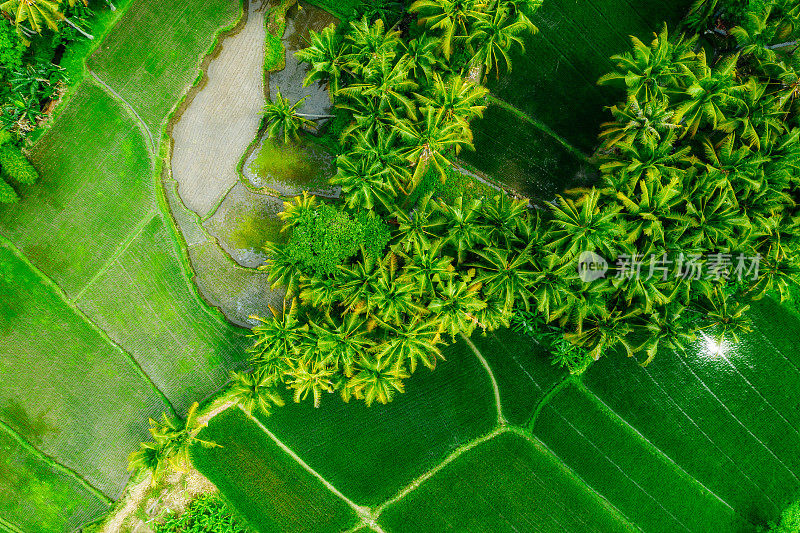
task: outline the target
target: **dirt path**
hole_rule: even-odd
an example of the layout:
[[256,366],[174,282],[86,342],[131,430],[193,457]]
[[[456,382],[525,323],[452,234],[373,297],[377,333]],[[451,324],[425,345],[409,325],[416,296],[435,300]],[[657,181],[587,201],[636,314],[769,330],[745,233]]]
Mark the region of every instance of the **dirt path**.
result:
[[257,133],[264,101],[263,70],[265,47],[265,5],[259,0],[252,0],[247,22],[240,32],[223,40],[220,54],[210,62],[207,74],[207,84],[194,98],[173,129],[174,148],[172,156],[173,175],[179,185],[179,193],[186,206],[204,217],[237,180],[236,166],[241,156]]

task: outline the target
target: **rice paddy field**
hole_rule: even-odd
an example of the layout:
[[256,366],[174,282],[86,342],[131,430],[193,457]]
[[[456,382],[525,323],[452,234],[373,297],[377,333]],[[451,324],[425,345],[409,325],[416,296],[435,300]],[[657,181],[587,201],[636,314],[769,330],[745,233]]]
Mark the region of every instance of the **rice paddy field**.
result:
[[[753,304],[754,332],[719,356],[701,342],[684,353],[663,352],[645,369],[622,355],[605,357],[579,378],[551,365],[545,349],[529,337],[507,330],[455,340],[434,372],[422,367],[391,404],[370,406],[326,395],[319,409],[289,401],[269,417],[230,408],[213,418],[201,435],[222,447],[192,449],[192,461],[255,531],[481,532],[486,531],[601,532],[746,532],[768,524],[800,491],[800,351],[800,319],[769,299]],[[278,233],[276,199],[252,200],[259,187],[240,182],[203,219],[183,204],[169,170],[169,148],[156,149],[172,113],[212,59],[204,59],[219,37],[239,23],[243,4],[219,0],[173,2],[134,0],[86,63],[90,71],[30,153],[44,179],[23,189],[25,201],[0,210],[0,531],[13,533],[72,532],[102,516],[122,493],[128,479],[125,456],[147,437],[147,419],[168,411],[181,415],[193,401],[209,398],[226,382],[229,371],[243,366],[250,314],[267,314],[266,303],[280,301],[282,294],[267,293],[258,248]],[[476,129],[477,157],[464,155],[466,164],[531,196],[550,198],[562,188],[592,179],[589,155],[604,106],[614,96],[594,83],[610,64],[606,58],[627,46],[627,34],[646,36],[663,20],[676,20],[688,1],[548,0],[534,21],[540,29],[508,78],[491,84],[492,104]],[[305,180],[327,159],[313,150],[279,159],[269,146],[253,153],[254,170],[282,177],[300,165]],[[353,3],[318,0],[312,3],[344,18]]]
[[[474,126],[476,151],[462,157],[476,169],[510,185],[528,196],[548,200],[563,189],[581,184],[593,178],[583,158],[591,155],[601,123],[610,115],[604,108],[616,101],[615,91],[597,86],[596,81],[612,67],[610,57],[630,48],[629,36],[634,35],[648,43],[666,20],[671,29],[687,10],[692,0],[549,0],[530,18],[540,32],[527,38],[524,56],[518,51],[512,54],[512,71],[496,80],[488,80],[492,95],[503,104],[491,106],[483,119]],[[559,146],[567,145],[571,150]]]

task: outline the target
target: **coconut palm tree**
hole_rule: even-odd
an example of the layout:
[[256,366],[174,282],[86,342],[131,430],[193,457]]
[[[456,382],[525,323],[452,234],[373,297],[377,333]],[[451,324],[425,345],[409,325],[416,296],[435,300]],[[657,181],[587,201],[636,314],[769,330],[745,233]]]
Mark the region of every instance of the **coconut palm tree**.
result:
[[600,313],[591,313],[585,318],[582,328],[578,331],[565,334],[567,340],[586,350],[592,359],[597,360],[608,350],[618,345],[622,345],[626,350],[629,356],[633,354],[633,348],[628,338],[631,331],[630,320],[640,311],[635,308],[627,310],[604,311]]
[[403,43],[404,54],[399,61],[406,63],[411,78],[425,84],[431,80],[433,75],[434,69],[437,65],[436,51],[439,45],[439,40],[426,34],[422,34],[414,39]]
[[752,331],[752,322],[747,313],[750,306],[734,299],[730,294],[720,289],[715,289],[708,298],[704,298],[697,302],[695,309],[700,320],[704,325],[698,331],[711,333],[716,345],[722,347],[725,343],[726,339],[730,338],[735,342],[739,342],[739,335],[748,333]]
[[414,210],[410,213],[402,209],[396,209],[393,213],[397,220],[397,225],[393,232],[393,241],[398,248],[413,256],[429,248],[439,237],[443,222],[430,193],[421,199]]
[[548,322],[552,321],[559,317],[567,301],[571,298],[572,288],[576,283],[574,279],[575,271],[574,266],[570,264],[560,264],[560,257],[551,253],[544,253],[532,260],[532,267],[535,277],[529,288],[536,303],[536,309],[544,318]]
[[358,261],[350,266],[340,266],[341,273],[337,300],[345,307],[345,312],[353,312],[358,314],[365,310],[373,309],[374,305],[371,300],[371,289],[376,282],[382,268],[377,259],[370,254],[362,261]]
[[397,189],[402,189],[409,181],[411,177],[407,162],[403,156],[399,141],[399,133],[394,130],[388,131],[380,129],[371,136],[362,131],[354,131],[352,138],[352,148],[348,151],[354,157],[364,158],[371,162],[376,162],[388,170],[392,180],[392,185]]
[[489,247],[474,252],[481,260],[475,266],[479,271],[476,281],[483,284],[483,292],[488,296],[497,296],[509,311],[521,302],[525,310],[529,310],[529,300],[532,295],[528,287],[532,284],[535,274],[530,268],[530,255],[527,249],[517,252],[495,247]]
[[666,305],[656,308],[651,313],[647,313],[638,317],[633,327],[635,332],[641,332],[640,336],[645,339],[640,345],[635,348],[636,353],[643,352],[647,358],[639,364],[646,366],[654,359],[659,349],[682,351],[686,349],[689,342],[694,341],[695,335],[684,312],[687,308],[678,302],[672,302]]
[[419,13],[419,22],[431,30],[441,32],[440,43],[442,51],[447,60],[452,55],[455,43],[461,39],[462,43],[470,33],[471,28],[479,21],[486,20],[487,16],[482,11],[482,2],[474,0],[416,0],[408,10],[413,13]]
[[290,368],[287,373],[287,383],[288,387],[294,389],[293,400],[297,403],[306,399],[311,392],[313,399],[315,408],[320,407],[321,397],[323,392],[333,393],[335,386],[335,370],[305,359],[296,359],[290,361]]
[[382,62],[387,56],[389,60],[394,58],[400,47],[400,33],[392,29],[386,31],[384,20],[378,19],[372,23],[365,16],[358,20],[351,21],[349,30],[345,36],[345,40],[351,45],[347,48],[348,53],[344,56],[347,67],[362,78],[365,71],[372,68],[373,59]]
[[510,51],[516,45],[524,52],[524,45],[523,36],[538,31],[528,18],[508,6],[499,5],[491,18],[477,21],[473,32],[469,39],[469,44],[476,50],[472,60],[472,65],[482,65],[486,74],[494,70],[499,80],[501,64],[505,66],[507,72],[511,72],[512,66]]
[[371,288],[370,306],[368,310],[383,323],[398,325],[406,321],[406,317],[412,317],[422,311],[422,307],[418,304],[415,298],[417,286],[411,278],[403,273],[399,266],[398,256],[390,251],[382,262],[382,267],[375,283]]
[[479,323],[476,314],[486,307],[486,302],[481,299],[479,294],[480,284],[476,283],[469,283],[463,278],[453,277],[445,283],[440,283],[435,296],[429,305],[428,310],[437,315],[440,322],[440,328],[443,333],[449,333],[454,340],[457,334],[462,333],[468,338]]
[[678,242],[683,250],[717,250],[728,251],[735,249],[740,240],[740,235],[749,233],[751,226],[749,219],[741,213],[733,199],[731,192],[718,189],[709,190],[709,185],[699,184],[695,190],[689,193],[689,201],[685,204],[687,228]]
[[531,226],[527,202],[520,199],[513,199],[504,193],[490,198],[486,198],[480,203],[481,215],[489,232],[489,242],[496,246],[508,249],[521,243],[528,244],[531,239],[531,232],[535,230]]
[[268,125],[267,130],[269,138],[279,138],[282,136],[285,143],[298,138],[298,132],[304,127],[310,127],[315,124],[304,115],[297,111],[307,97],[302,98],[293,104],[286,98],[281,95],[280,90],[278,90],[275,98],[265,104],[263,114]]
[[441,200],[437,205],[444,221],[444,227],[442,231],[444,247],[450,246],[455,249],[457,262],[462,264],[467,252],[475,251],[477,245],[488,245],[488,232],[481,216],[480,201],[474,200],[465,204],[464,198],[460,196],[451,205]]
[[307,86],[316,81],[321,80],[327,81],[331,98],[336,94],[340,87],[345,63],[344,57],[345,53],[342,39],[335,29],[335,25],[331,24],[318,33],[311,28],[309,32],[311,44],[306,48],[294,53],[303,62],[309,63],[310,69],[302,85]]
[[421,107],[432,107],[438,112],[442,112],[444,119],[448,121],[453,120],[461,123],[464,127],[465,131],[469,131],[469,122],[482,116],[486,106],[486,98],[489,92],[486,88],[458,75],[454,75],[444,81],[439,73],[434,73],[432,85],[428,89],[429,95],[421,94],[416,95]]
[[445,360],[438,345],[442,343],[439,331],[439,324],[435,319],[415,317],[401,325],[382,324],[389,333],[383,343],[377,346],[376,355],[378,361],[385,361],[397,368],[405,368],[406,362],[409,364],[411,373],[415,372],[419,362],[431,370],[435,368],[438,359]]
[[577,204],[572,200],[559,196],[557,204],[550,205],[553,216],[551,235],[551,239],[547,246],[552,251],[561,255],[562,264],[570,261],[584,251],[595,251],[609,258],[617,257],[615,242],[624,229],[619,213],[619,206],[600,207],[599,202],[600,195],[598,189],[593,189]]
[[[41,34],[45,27],[49,27],[53,32],[58,32],[58,26],[57,22],[62,20],[91,41],[95,37],[85,32],[66,17],[61,11],[60,0],[8,0],[0,4],[0,10],[11,15],[18,32],[26,43],[25,37],[32,35],[22,23],[27,22],[34,33]],[[70,6],[74,5],[76,1],[72,0]]]
[[440,255],[441,241],[436,241],[435,243],[416,249],[409,255],[399,252],[405,262],[404,269],[406,277],[412,280],[416,286],[416,293],[420,298],[424,295],[433,295],[438,285],[451,279],[455,270],[452,264],[452,258]]
[[669,37],[666,24],[649,46],[635,37],[631,37],[634,49],[630,52],[614,56],[610,59],[616,63],[616,69],[600,78],[598,85],[619,85],[627,90],[628,95],[634,97],[639,103],[646,103],[659,99],[668,98],[674,94],[680,93],[686,79],[691,79],[697,55],[693,50],[696,39],[685,40],[681,37],[673,42]]
[[149,430],[153,439],[153,443],[142,443],[141,448],[128,456],[129,470],[141,467],[148,469],[152,474],[152,483],[154,486],[167,469],[186,471],[190,465],[189,452],[192,445],[199,445],[205,448],[219,447],[217,443],[199,438],[198,434],[207,424],[200,422],[197,416],[198,402],[194,402],[190,408],[183,423],[162,414],[162,421],[149,420],[150,426]]
[[416,89],[417,85],[409,76],[408,65],[402,61],[395,62],[391,56],[383,55],[380,59],[373,62],[375,66],[365,73],[362,79],[338,90],[337,96],[359,100],[368,99],[375,101],[378,105],[377,109],[380,113],[397,116],[399,110],[403,110],[406,116],[413,119],[417,116],[414,104],[407,94]]
[[691,84],[685,91],[686,100],[677,106],[675,120],[685,125],[684,135],[689,134],[693,138],[700,128],[707,125],[714,129],[718,129],[719,125],[724,122],[729,115],[746,105],[738,95],[741,89],[737,84],[736,75],[736,67],[738,59],[738,54],[723,59],[712,69],[706,65],[705,53],[702,49],[698,55],[701,73],[697,73]]
[[296,224],[309,218],[317,205],[316,196],[312,195],[307,191],[303,191],[301,195],[296,196],[290,200],[283,202],[283,211],[278,214],[279,218],[284,222],[284,226],[281,228],[281,232],[290,231]]
[[252,336],[255,340],[249,351],[251,361],[265,373],[265,377],[275,381],[282,380],[285,372],[289,370],[288,362],[297,356],[302,342],[309,328],[308,324],[300,321],[298,317],[298,307],[296,299],[292,299],[288,305],[284,300],[283,312],[280,313],[270,306],[273,317],[265,319],[256,316],[251,317],[261,323],[252,329]]
[[274,290],[280,287],[285,287],[287,296],[295,294],[299,292],[302,273],[301,268],[301,262],[295,255],[290,246],[267,242],[262,248],[267,257],[266,263],[258,267],[259,270],[268,270],[268,280],[272,283],[271,288]]
[[601,131],[600,138],[603,150],[609,150],[616,147],[618,143],[633,144],[641,144],[660,141],[663,135],[672,130],[678,130],[682,127],[673,121],[675,112],[669,109],[669,101],[665,98],[656,98],[642,105],[632,94],[629,98],[625,107],[612,106],[610,110],[615,120],[611,122],[601,124]]
[[[397,120],[395,126],[409,146],[404,155],[415,167],[413,178],[413,188],[417,187],[426,171],[431,166],[439,175],[443,183],[446,179],[446,169],[451,166],[450,153],[457,153],[464,147],[475,150],[472,144],[465,135],[463,125],[455,120],[447,120],[442,112],[428,106],[425,111],[422,121],[418,123]],[[408,195],[413,195],[413,189]]]
[[601,171],[606,174],[621,173],[627,178],[627,186],[622,190],[629,192],[635,190],[641,179],[647,182],[656,181],[668,181],[677,176],[682,176],[685,170],[692,166],[695,161],[691,153],[692,147],[688,145],[677,145],[677,134],[674,130],[666,133],[659,140],[647,138],[643,142],[621,143],[617,144],[617,151],[612,160],[601,165]]
[[679,174],[667,183],[662,185],[659,181],[639,181],[639,192],[628,193],[621,191],[615,191],[611,192],[622,205],[621,215],[625,218],[628,237],[627,242],[634,243],[644,238],[652,241],[655,245],[664,247],[675,244],[667,241],[666,236],[665,225],[671,222],[682,223],[685,219],[678,208],[683,201],[681,194],[682,189],[681,183],[684,176]]
[[341,370],[345,376],[349,377],[353,375],[355,366],[365,353],[371,350],[374,345],[373,339],[368,335],[365,321],[355,314],[349,314],[340,320],[326,315],[324,323],[318,324],[312,320],[310,324],[317,334],[317,347],[321,357],[315,363],[337,371]]
[[380,403],[385,404],[391,401],[396,392],[404,393],[404,386],[402,380],[411,376],[404,367],[391,364],[391,359],[381,359],[366,357],[359,364],[360,368],[347,384],[357,398],[363,398],[368,407],[376,400]]
[[239,372],[231,372],[231,384],[219,399],[223,402],[230,402],[239,407],[246,413],[251,416],[256,409],[266,415],[270,415],[273,406],[283,406],[284,402],[274,387],[275,379],[262,370],[257,369],[251,373]]
[[389,212],[393,211],[395,193],[391,178],[390,170],[378,161],[371,161],[366,158],[356,158],[348,154],[344,154],[337,157],[337,174],[330,180],[330,184],[341,186],[344,199],[349,209],[364,209],[371,210],[377,205],[381,205]]

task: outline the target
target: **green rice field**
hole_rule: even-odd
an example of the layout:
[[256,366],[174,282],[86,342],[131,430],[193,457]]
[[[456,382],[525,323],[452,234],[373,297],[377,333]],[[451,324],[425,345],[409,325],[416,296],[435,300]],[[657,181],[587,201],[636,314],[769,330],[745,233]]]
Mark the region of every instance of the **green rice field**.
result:
[[609,116],[603,107],[613,105],[618,96],[615,91],[597,86],[596,81],[612,67],[609,57],[627,50],[630,46],[629,34],[649,42],[665,20],[673,27],[691,4],[690,0],[661,1],[655,0],[547,0],[531,19],[540,31],[526,40],[526,53],[512,53],[512,71],[499,80],[487,79],[492,95],[523,115],[543,125],[544,129],[537,129],[524,121],[514,119],[510,111],[501,112],[490,107],[484,119],[477,121],[474,127],[476,153],[482,157],[466,155],[465,159],[479,170],[502,181],[523,194],[548,200],[561,190],[580,184],[588,177],[581,158],[557,147],[552,135],[588,156],[593,151],[600,125]]

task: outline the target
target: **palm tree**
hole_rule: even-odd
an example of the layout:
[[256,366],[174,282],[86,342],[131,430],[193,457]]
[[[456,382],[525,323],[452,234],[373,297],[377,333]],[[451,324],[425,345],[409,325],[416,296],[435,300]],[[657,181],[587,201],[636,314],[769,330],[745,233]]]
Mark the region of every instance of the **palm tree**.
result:
[[410,179],[411,175],[408,169],[408,164],[403,156],[399,143],[399,134],[394,130],[388,131],[380,129],[372,135],[368,135],[363,131],[359,130],[354,132],[353,138],[353,146],[349,153],[354,157],[364,158],[371,162],[376,162],[388,170],[393,182],[394,187],[401,188],[407,184]]
[[614,84],[623,86],[629,95],[641,103],[647,103],[657,99],[662,99],[680,91],[685,79],[690,79],[697,54],[693,51],[696,38],[684,41],[682,37],[675,42],[670,41],[666,25],[649,46],[635,37],[631,37],[633,44],[633,52],[612,56],[612,61],[616,62],[616,69],[600,78],[598,85]]
[[302,104],[306,97],[302,98],[293,104],[286,98],[282,97],[279,89],[275,97],[264,106],[263,114],[267,122],[268,126],[267,133],[270,138],[279,138],[282,132],[283,141],[287,143],[292,139],[298,139],[298,132],[302,127],[309,126],[313,126],[313,122],[298,112],[297,110]]
[[692,166],[695,161],[691,153],[692,147],[688,145],[676,147],[677,135],[674,131],[670,131],[658,140],[654,139],[646,139],[642,142],[620,143],[617,146],[618,153],[614,155],[612,160],[601,165],[601,171],[606,174],[618,173],[626,178],[627,183],[624,191],[628,192],[633,191],[641,180],[648,182],[654,181],[670,180],[676,176],[682,176],[685,170]]
[[600,195],[598,189],[592,189],[590,193],[584,196],[578,205],[574,201],[558,196],[558,204],[551,205],[551,210],[553,214],[551,240],[547,245],[550,250],[561,254],[561,260],[562,264],[570,261],[579,254],[586,251],[598,251],[601,255],[605,254],[609,259],[616,256],[615,240],[623,231],[618,206],[613,206],[602,208],[598,204]]
[[322,358],[317,360],[316,363],[337,371],[341,369],[345,376],[349,377],[353,375],[355,364],[374,346],[374,342],[367,333],[366,322],[353,313],[339,320],[326,315],[324,324],[319,325],[313,321],[309,322],[317,335],[317,347]]
[[585,319],[581,328],[576,332],[572,332],[565,335],[567,340],[586,350],[592,359],[598,360],[605,352],[620,343],[626,350],[629,356],[633,354],[633,348],[627,338],[631,331],[630,319],[638,313],[638,309],[634,309],[625,311],[615,310],[611,312],[605,310],[599,313],[589,313]]
[[475,54],[472,60],[472,65],[483,65],[486,75],[494,69],[498,78],[500,73],[501,61],[505,66],[507,71],[511,72],[512,64],[509,52],[516,44],[524,52],[524,44],[522,36],[526,33],[532,34],[539,30],[521,13],[515,13],[513,9],[499,5],[490,19],[480,20],[475,24],[475,29],[468,42],[475,48]]
[[250,373],[236,372],[231,372],[231,383],[221,398],[221,402],[231,402],[240,408],[251,417],[255,409],[266,415],[270,415],[272,406],[283,406],[284,402],[274,387],[275,379],[266,372],[258,369]]
[[751,57],[761,66],[775,61],[777,55],[775,51],[770,45],[776,41],[778,26],[770,22],[773,6],[768,5],[759,11],[749,10],[744,16],[743,24],[730,29],[729,33],[734,37],[741,55]]
[[346,205],[351,209],[364,209],[371,210],[377,205],[381,205],[389,212],[393,211],[395,194],[391,179],[390,170],[378,161],[371,161],[365,158],[357,158],[344,154],[337,158],[338,173],[330,180],[330,184],[341,186]]
[[415,298],[418,287],[410,276],[405,275],[403,271],[398,267],[398,256],[391,251],[383,261],[383,267],[372,290],[371,302],[374,307],[373,314],[383,323],[398,325],[407,321],[405,317],[412,317],[422,311],[422,307],[417,302]]
[[189,454],[191,446],[198,444],[206,448],[219,447],[216,443],[199,438],[198,434],[207,424],[200,422],[197,416],[198,402],[194,402],[190,408],[183,424],[162,414],[162,422],[149,419],[150,430],[154,443],[142,443],[140,449],[130,455],[128,459],[130,470],[137,467],[144,467],[152,472],[152,483],[154,486],[162,474],[169,468],[180,471],[186,471],[190,464]]
[[736,67],[738,59],[738,54],[726,58],[721,61],[712,69],[706,65],[705,52],[701,50],[698,55],[702,72],[695,77],[692,83],[685,91],[687,99],[676,108],[675,120],[685,125],[684,135],[689,134],[693,138],[700,128],[706,125],[710,125],[712,129],[718,129],[719,124],[724,122],[730,112],[743,107],[745,103],[736,95],[741,89],[736,84]]
[[452,258],[440,255],[441,240],[435,243],[415,250],[409,255],[400,253],[405,261],[404,272],[407,278],[412,279],[416,287],[416,294],[421,297],[425,295],[432,295],[439,283],[447,282],[454,274],[455,269],[452,265]]
[[437,65],[436,50],[439,45],[439,40],[424,34],[423,34],[408,42],[403,44],[405,52],[400,61],[406,64],[412,79],[425,83],[431,80],[433,74],[433,70]]
[[417,316],[399,325],[383,324],[390,333],[383,343],[377,346],[376,354],[378,361],[391,362],[394,368],[404,368],[407,360],[410,366],[411,373],[415,372],[418,362],[422,362],[424,366],[432,370],[436,367],[437,359],[444,359],[438,345],[442,342],[440,337],[438,320],[426,319]]
[[532,231],[527,202],[520,199],[513,199],[504,193],[483,200],[480,205],[481,215],[485,221],[489,234],[489,242],[495,246],[510,249],[514,244],[529,240],[528,238],[524,239]]
[[416,255],[429,248],[437,240],[444,222],[436,209],[436,205],[431,199],[433,195],[427,194],[419,201],[414,211],[410,213],[401,209],[396,209],[393,214],[397,220],[397,227],[393,231],[393,238],[398,247],[412,256]]
[[738,209],[731,193],[726,190],[714,189],[709,191],[707,186],[700,184],[697,189],[689,194],[690,201],[685,204],[686,210],[686,229],[679,242],[683,250],[717,250],[728,251],[735,248],[739,241],[738,235],[748,233],[751,226],[749,219]]
[[680,350],[685,350],[689,342],[694,340],[695,336],[684,315],[685,307],[677,302],[673,302],[657,309],[639,319],[634,326],[634,330],[641,331],[645,341],[634,350],[645,353],[647,359],[639,364],[646,366],[654,359],[659,349]]
[[460,196],[450,205],[443,201],[437,204],[440,212],[443,216],[444,221],[443,236],[443,246],[452,246],[456,252],[456,258],[459,263],[463,262],[468,251],[473,251],[477,245],[488,245],[487,229],[483,224],[480,207],[480,201],[474,200],[464,205],[464,198]]
[[575,272],[574,266],[569,264],[560,265],[560,256],[552,253],[544,253],[541,257],[533,259],[532,264],[535,279],[529,288],[531,291],[538,310],[547,322],[554,320],[559,317],[564,306],[572,294],[572,285],[570,276],[574,276]]
[[265,264],[258,267],[259,270],[265,270],[269,271],[268,280],[272,283],[271,288],[275,290],[280,287],[286,287],[286,296],[298,293],[300,288],[300,280],[302,275],[301,266],[301,262],[292,251],[290,246],[268,242],[262,248],[267,256],[267,260]]
[[314,400],[314,407],[318,408],[320,405],[322,393],[327,392],[332,393],[334,389],[335,370],[304,359],[298,359],[290,362],[290,369],[287,376],[287,385],[295,390],[294,395],[294,401],[298,403],[306,398],[310,392]]
[[752,331],[752,322],[746,314],[750,306],[734,299],[726,292],[717,288],[709,297],[702,300],[695,306],[700,320],[706,324],[698,329],[700,331],[709,330],[714,336],[716,346],[723,347],[727,337],[739,342],[739,335],[748,333]]
[[368,255],[363,261],[358,261],[350,266],[340,266],[341,273],[338,294],[338,299],[346,309],[346,312],[353,312],[358,314],[363,310],[373,309],[374,305],[371,300],[371,289],[376,282],[381,270],[377,260],[372,255]]
[[458,75],[453,75],[446,81],[436,72],[433,76],[433,83],[429,89],[429,95],[417,94],[417,98],[421,106],[433,107],[437,112],[442,112],[445,120],[454,120],[461,123],[468,132],[469,124],[472,120],[483,116],[483,112],[486,107],[486,98],[489,93],[488,89]]
[[415,118],[416,114],[414,103],[406,94],[417,88],[417,84],[408,77],[408,68],[405,62],[394,62],[392,57],[383,54],[380,59],[373,61],[374,67],[364,74],[363,79],[349,85],[338,90],[336,94],[346,98],[365,98],[377,102],[377,108],[380,113],[397,116],[397,111],[402,109],[409,118]]
[[32,31],[41,34],[45,27],[49,27],[52,31],[57,32],[58,28],[57,21],[65,19],[63,14],[60,10],[60,0],[8,0],[0,4],[0,10],[9,14],[13,17],[13,21],[21,37],[30,36],[30,32],[22,24],[27,21]]
[[390,365],[390,359],[375,359],[366,357],[359,363],[360,369],[350,380],[347,385],[356,397],[364,399],[368,407],[376,400],[384,405],[393,399],[395,392],[405,392],[402,380],[411,376],[404,367],[396,365]]
[[346,34],[345,38],[350,45],[346,60],[347,66],[361,76],[366,69],[370,68],[373,60],[381,61],[383,57],[388,56],[390,60],[395,56],[400,44],[400,32],[392,30],[386,31],[385,25],[382,19],[378,19],[371,25],[367,17],[363,17],[359,20],[350,22],[350,30]]
[[[455,120],[447,120],[442,111],[437,111],[431,107],[427,107],[422,122],[418,123],[398,120],[395,126],[403,138],[411,145],[405,152],[406,159],[416,166],[413,177],[414,189],[418,185],[430,165],[436,170],[443,183],[446,179],[446,169],[452,165],[449,153],[453,152],[457,153],[464,147],[475,150],[473,146],[464,133],[463,125]],[[408,195],[413,195],[413,189]]]
[[431,312],[438,315],[441,331],[450,334],[453,340],[458,333],[463,333],[466,337],[470,336],[476,325],[479,325],[476,314],[487,306],[486,302],[479,297],[480,283],[469,283],[464,279],[457,279],[453,277],[445,283],[440,283],[435,296],[428,307]]
[[629,193],[615,190],[611,192],[622,205],[623,209],[621,213],[625,220],[628,235],[627,242],[635,243],[643,236],[658,246],[665,246],[674,242],[667,243],[665,225],[671,221],[685,222],[685,219],[678,210],[678,206],[682,203],[681,188],[682,175],[678,174],[667,183],[662,185],[659,181],[640,181],[638,195],[635,190]]
[[498,296],[508,310],[514,309],[515,303],[521,301],[526,311],[529,309],[529,300],[532,295],[528,287],[532,284],[535,274],[529,267],[530,263],[530,256],[527,249],[515,253],[505,249],[490,247],[474,252],[483,260],[475,266],[479,269],[476,281],[483,284],[483,292],[488,296]]
[[328,80],[330,98],[340,89],[342,75],[344,71],[343,46],[342,39],[336,31],[335,25],[331,24],[318,33],[312,29],[309,32],[311,43],[307,48],[298,51],[294,54],[302,61],[310,64],[310,69],[303,83],[305,87],[316,81],[322,79]]
[[419,22],[429,29],[442,32],[440,39],[441,47],[445,58],[449,59],[452,54],[454,43],[461,38],[461,40],[470,34],[470,30],[474,24],[488,17],[481,10],[481,2],[474,0],[416,0],[409,9],[410,13],[420,13]]
[[669,109],[669,101],[665,98],[656,98],[642,105],[634,96],[630,96],[624,109],[614,105],[610,110],[615,120],[602,124],[600,138],[603,150],[609,150],[616,147],[618,143],[629,144],[655,142],[660,141],[663,135],[672,130],[677,130],[682,127],[673,120],[675,113]]
[[299,349],[308,330],[308,324],[301,322],[298,317],[298,309],[297,302],[293,299],[288,306],[285,300],[282,314],[270,307],[273,317],[268,319],[253,316],[260,324],[252,329],[251,337],[255,337],[255,342],[249,350],[251,362],[265,372],[265,377],[276,382],[283,379],[284,375],[289,369],[288,362],[299,354]]
[[306,221],[311,215],[317,205],[316,196],[312,195],[307,191],[303,191],[301,195],[296,196],[290,200],[283,202],[283,211],[278,214],[279,218],[284,222],[284,226],[281,228],[281,232],[290,230],[301,221]]

